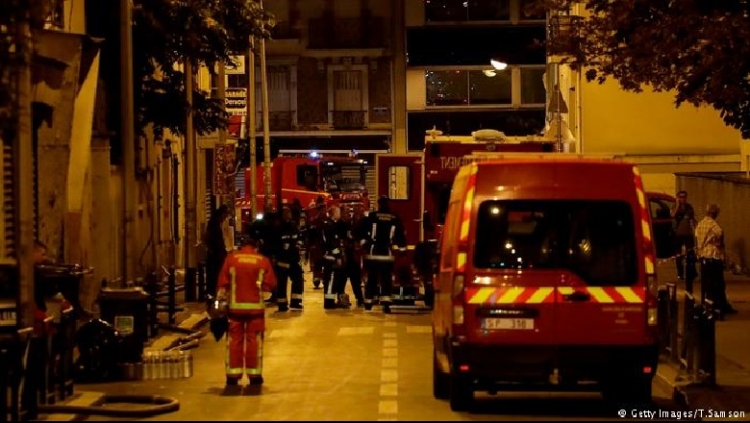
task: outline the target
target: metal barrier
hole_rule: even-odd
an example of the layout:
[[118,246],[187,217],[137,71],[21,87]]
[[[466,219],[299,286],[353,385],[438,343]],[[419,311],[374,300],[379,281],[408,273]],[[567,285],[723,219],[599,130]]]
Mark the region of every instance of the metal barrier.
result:
[[696,382],[712,386],[716,384],[716,354],[715,323],[717,315],[711,301],[707,299],[698,304],[695,298],[690,292],[684,292],[681,307],[676,284],[668,283],[658,291],[658,330],[660,338],[660,353],[668,360],[680,366],[681,370],[690,378]]

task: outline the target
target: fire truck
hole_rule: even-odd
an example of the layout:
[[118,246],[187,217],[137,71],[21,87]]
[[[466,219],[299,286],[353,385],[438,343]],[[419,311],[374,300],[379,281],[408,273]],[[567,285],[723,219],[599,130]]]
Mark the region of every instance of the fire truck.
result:
[[394,281],[394,305],[411,307],[422,300],[428,309],[432,304],[432,278],[438,245],[447,210],[453,180],[459,168],[471,160],[469,156],[483,152],[555,152],[555,143],[544,137],[538,136],[511,137],[494,130],[479,130],[468,136],[458,136],[442,135],[438,130],[428,131],[423,152],[410,154],[385,154],[376,156],[376,168],[377,191],[379,196],[387,195],[390,199],[391,210],[400,217],[406,230],[407,245],[407,255],[397,263]]
[[[302,206],[312,212],[315,208],[315,203],[319,197],[323,199],[328,207],[335,205],[346,207],[362,207],[365,211],[370,209],[369,195],[366,186],[366,169],[364,161],[355,157],[347,157],[323,156],[318,153],[302,157],[278,157],[273,160],[271,166],[271,202],[273,210],[278,210],[282,204],[292,204],[295,199],[299,200]],[[253,212],[250,189],[251,183],[251,168],[244,168],[245,194],[237,200],[237,208],[241,209],[242,223],[250,223],[255,219],[260,210]],[[265,200],[265,168],[260,163],[256,168],[256,203],[259,209],[263,207]]]

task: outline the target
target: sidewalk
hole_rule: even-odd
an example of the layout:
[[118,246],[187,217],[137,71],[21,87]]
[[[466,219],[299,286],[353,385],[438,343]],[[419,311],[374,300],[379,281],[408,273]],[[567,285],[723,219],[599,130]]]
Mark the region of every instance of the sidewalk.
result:
[[[710,409],[727,412],[743,411],[745,416],[731,418],[726,416],[726,420],[750,421],[750,277],[725,273],[728,297],[730,302],[739,313],[725,316],[725,320],[716,322],[717,387],[711,388],[690,384],[674,363],[661,362],[656,379],[658,383],[668,384],[674,392],[675,400],[690,409]],[[659,265],[658,272],[660,283],[664,283],[677,281],[676,270],[673,261]],[[678,282],[679,295],[682,299],[684,283]],[[700,293],[700,282],[694,283],[694,292]]]

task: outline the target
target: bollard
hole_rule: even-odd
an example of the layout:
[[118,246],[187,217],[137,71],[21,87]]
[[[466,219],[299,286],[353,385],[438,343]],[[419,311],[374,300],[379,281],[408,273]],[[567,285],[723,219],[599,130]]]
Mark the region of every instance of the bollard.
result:
[[669,301],[669,292],[666,287],[660,287],[657,296],[657,319],[660,349],[660,354],[668,354],[670,342]]
[[678,318],[679,306],[677,300],[677,291],[675,283],[668,283],[666,286],[668,291],[669,301],[669,346],[670,358],[675,362],[679,362],[679,356],[678,343],[679,339],[678,332]]
[[158,293],[158,277],[156,273],[152,272],[147,275],[146,286],[146,291],[149,296],[148,303],[149,301],[148,310],[148,337],[151,338],[158,336],[159,329],[158,312],[158,303],[157,299]]
[[682,342],[680,349],[680,363],[690,372],[694,371],[695,363],[694,359],[695,357],[695,327],[696,309],[694,296],[685,292],[684,299],[683,325]]
[[716,338],[715,325],[717,314],[712,300],[705,300],[702,305],[700,324],[700,335],[698,340],[699,352],[699,370],[702,374],[704,383],[710,386],[716,386]]
[[197,300],[196,293],[196,283],[197,269],[193,267],[186,269],[184,285],[185,293],[185,302],[194,302]]
[[200,262],[198,268],[197,273],[198,295],[198,301],[203,303],[206,299],[206,273],[205,262]]
[[175,323],[176,305],[176,280],[175,269],[171,267],[170,272],[168,279],[168,324],[172,325]]

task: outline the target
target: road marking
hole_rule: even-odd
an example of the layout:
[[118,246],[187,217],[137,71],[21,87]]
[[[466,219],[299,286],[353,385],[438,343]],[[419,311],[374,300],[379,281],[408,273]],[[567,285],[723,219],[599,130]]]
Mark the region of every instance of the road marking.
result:
[[381,368],[397,368],[398,366],[398,358],[396,357],[387,357],[389,358],[383,357],[381,363]]
[[383,357],[397,357],[398,355],[398,353],[397,348],[384,348],[382,352]]
[[375,327],[370,326],[368,327],[344,327],[340,328],[337,334],[339,336],[362,335],[373,335]]
[[395,338],[397,337],[397,333],[393,332],[384,332],[383,335],[384,338]]
[[291,329],[272,329],[267,337],[271,338],[292,337],[300,337],[305,335],[305,332],[303,331]]
[[389,396],[394,397],[398,395],[398,383],[383,383],[380,387],[380,396]]
[[398,371],[394,369],[382,369],[381,372],[381,383],[392,383],[397,382],[398,378]]
[[408,326],[406,327],[406,331],[407,333],[416,334],[423,334],[432,333],[432,327],[430,326]]
[[395,400],[381,400],[379,403],[379,414],[398,414],[398,402]]
[[385,323],[384,321],[384,326],[387,327],[397,327],[397,322],[393,321],[386,321]]
[[396,348],[398,345],[398,340],[396,339],[384,339],[383,342],[383,348]]

